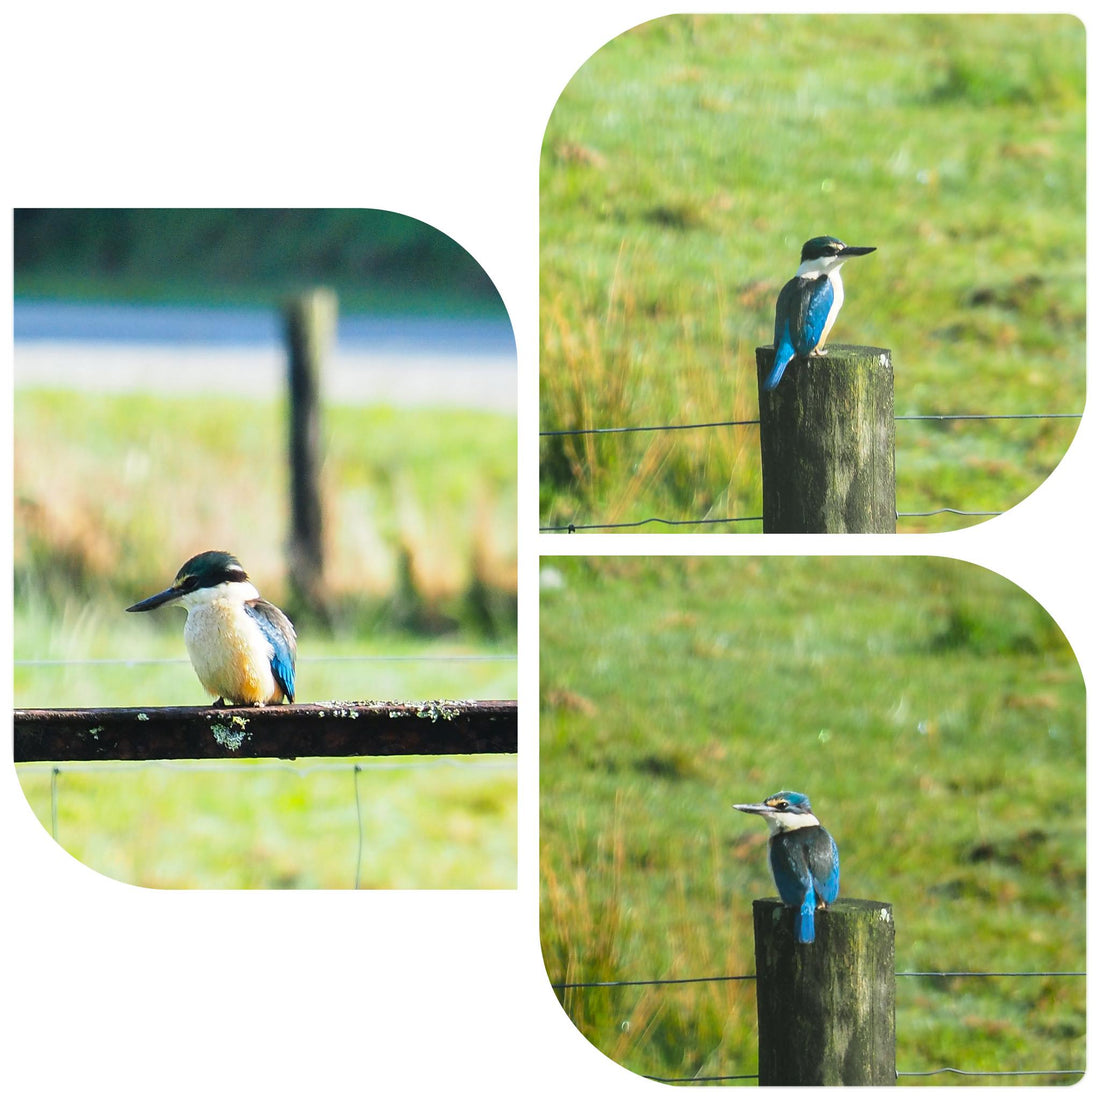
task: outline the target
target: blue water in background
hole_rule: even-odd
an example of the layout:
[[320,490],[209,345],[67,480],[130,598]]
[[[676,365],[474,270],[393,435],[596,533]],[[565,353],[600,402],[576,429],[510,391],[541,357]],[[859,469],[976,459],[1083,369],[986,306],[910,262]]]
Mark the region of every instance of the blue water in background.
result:
[[[103,342],[107,343],[241,346],[254,347],[282,345],[282,319],[277,309],[170,306],[146,304],[115,304],[14,300],[14,340],[23,341]],[[438,349],[452,354],[515,355],[514,335],[508,320],[491,318],[386,317],[349,314],[338,319],[337,342],[343,348]]]

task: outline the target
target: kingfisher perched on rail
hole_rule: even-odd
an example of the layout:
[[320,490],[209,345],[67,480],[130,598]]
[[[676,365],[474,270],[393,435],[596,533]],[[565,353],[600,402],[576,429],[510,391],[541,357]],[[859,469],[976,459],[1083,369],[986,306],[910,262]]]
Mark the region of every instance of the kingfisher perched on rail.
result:
[[758,804],[734,804],[734,809],[763,816],[767,820],[771,833],[769,844],[769,861],[778,891],[785,905],[798,908],[795,924],[795,940],[800,943],[812,943],[815,938],[815,910],[835,902],[839,888],[839,856],[836,843],[812,812],[809,798],[805,794],[781,790]]
[[262,705],[294,701],[296,647],[296,631],[282,610],[262,598],[236,557],[224,551],[207,551],[194,556],[181,567],[170,587],[126,609],[130,612],[143,612],[174,602],[187,609],[183,638],[196,673],[205,690],[215,698],[214,705]]
[[875,251],[875,246],[849,246],[834,237],[822,236],[807,240],[802,248],[799,266],[794,276],[782,289],[777,300],[774,337],[775,355],[770,373],[764,383],[764,389],[769,392],[777,387],[792,358],[824,354],[824,343],[836,319],[844,300],[844,289],[839,270],[847,259]]

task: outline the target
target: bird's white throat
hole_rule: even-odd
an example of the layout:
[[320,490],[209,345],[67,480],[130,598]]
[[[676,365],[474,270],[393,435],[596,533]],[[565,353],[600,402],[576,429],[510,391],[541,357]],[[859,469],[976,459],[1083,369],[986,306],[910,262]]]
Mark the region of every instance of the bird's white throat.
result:
[[768,815],[769,826],[773,834],[795,830],[800,828],[820,825],[818,819],[811,813],[788,813],[780,812]]
[[250,581],[225,581],[215,586],[201,588],[180,597],[179,601],[187,610],[224,599],[236,604],[243,604],[248,601],[259,598],[259,592]]

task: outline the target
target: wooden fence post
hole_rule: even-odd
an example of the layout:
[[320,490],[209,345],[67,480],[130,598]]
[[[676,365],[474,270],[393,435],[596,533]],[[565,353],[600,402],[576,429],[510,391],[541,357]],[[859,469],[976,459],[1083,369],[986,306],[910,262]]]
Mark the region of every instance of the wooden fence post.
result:
[[759,1033],[759,1085],[895,1085],[895,977],[894,928],[891,905],[877,901],[844,898],[816,915],[816,938],[812,944],[796,944],[793,931],[794,911],[775,898],[753,901]]
[[314,612],[323,614],[325,609],[323,510],[320,483],[320,381],[322,366],[335,334],[338,306],[336,294],[328,288],[318,288],[289,300],[283,307],[284,323],[288,353],[289,407],[289,449],[291,472],[291,526],[288,551],[290,582],[296,597]]
[[893,371],[889,349],[831,344],[827,355],[793,360],[776,390],[765,392],[761,383],[770,370],[775,351],[771,346],[756,348],[759,394],[764,531],[788,533],[895,532],[896,526]]

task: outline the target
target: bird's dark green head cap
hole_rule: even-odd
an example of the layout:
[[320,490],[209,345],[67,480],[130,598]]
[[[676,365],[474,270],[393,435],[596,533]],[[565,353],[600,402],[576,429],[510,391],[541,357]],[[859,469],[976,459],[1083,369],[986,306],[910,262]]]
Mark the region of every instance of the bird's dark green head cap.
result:
[[178,600],[200,589],[213,588],[225,582],[247,582],[248,576],[236,557],[226,551],[206,551],[191,558],[181,567],[170,587],[126,609],[132,612],[145,612]]
[[174,586],[182,586],[188,581],[194,582],[193,587],[198,588],[210,587],[226,581],[241,582],[247,580],[247,575],[238,559],[232,554],[225,551],[212,550],[203,552],[191,558],[181,567],[176,576]]
[[848,257],[867,254],[876,250],[876,246],[847,246],[843,241],[831,236],[819,236],[806,241],[803,246],[800,258],[802,262],[833,257]]

